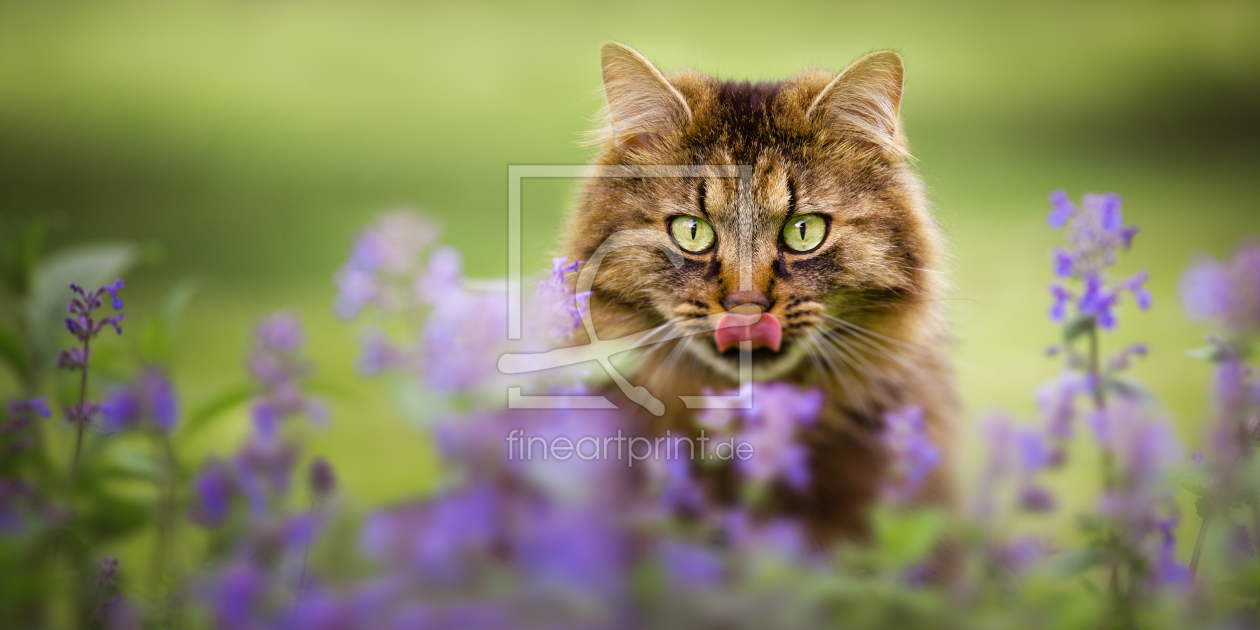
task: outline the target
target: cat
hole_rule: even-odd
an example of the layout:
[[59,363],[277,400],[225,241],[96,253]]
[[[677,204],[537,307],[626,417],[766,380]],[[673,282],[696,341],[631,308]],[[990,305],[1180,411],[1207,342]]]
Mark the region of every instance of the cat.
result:
[[[651,244],[616,249],[597,268],[589,307],[598,336],[607,339],[666,325],[686,329],[706,317],[742,311],[755,325],[691,334],[647,353],[630,382],[641,383],[667,406],[663,417],[644,416],[653,432],[696,433],[693,413],[677,397],[737,387],[740,340],[753,347],[753,379],[785,381],[823,390],[826,399],[819,423],[808,432],[810,483],[804,491],[776,487],[770,510],[803,519],[814,541],[869,538],[868,508],[878,497],[889,462],[879,438],[885,412],[921,404],[929,434],[944,458],[922,487],[915,502],[952,508],[955,500],[951,477],[953,426],[958,407],[946,347],[948,336],[941,300],[947,286],[942,272],[946,244],[914,171],[898,117],[904,72],[901,55],[891,51],[871,52],[838,74],[810,70],[780,82],[727,82],[689,70],[666,76],[633,48],[611,41],[601,47],[606,122],[592,135],[596,166],[747,165],[753,169],[743,191],[732,176],[584,178],[566,226],[561,252],[571,260],[588,260],[611,235],[633,229],[656,240]],[[720,495],[729,484],[718,481],[712,485]]]

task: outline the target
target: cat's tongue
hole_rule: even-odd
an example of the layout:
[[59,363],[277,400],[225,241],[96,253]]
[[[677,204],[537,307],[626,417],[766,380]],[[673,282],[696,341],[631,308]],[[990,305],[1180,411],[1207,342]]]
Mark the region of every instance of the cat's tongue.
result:
[[763,313],[759,316],[730,312],[725,314],[719,319],[715,333],[715,342],[719,353],[738,346],[741,341],[752,341],[752,349],[767,348],[775,352],[779,351],[782,338],[782,325],[773,314]]

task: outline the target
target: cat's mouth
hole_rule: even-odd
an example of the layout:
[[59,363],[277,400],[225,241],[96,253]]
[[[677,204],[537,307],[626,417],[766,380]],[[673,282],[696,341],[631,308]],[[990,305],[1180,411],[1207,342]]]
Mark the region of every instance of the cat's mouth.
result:
[[719,320],[713,335],[718,354],[725,354],[733,350],[737,350],[742,342],[750,342],[753,351],[767,350],[778,354],[782,345],[782,324],[775,315],[768,313],[744,313],[732,311],[724,314]]
[[692,346],[697,355],[720,373],[733,380],[739,380],[741,357],[741,346],[749,348],[754,378],[764,380],[779,378],[791,370],[802,357],[801,347],[789,336],[785,336],[780,318],[755,308],[748,310],[738,307],[720,317],[710,342]]

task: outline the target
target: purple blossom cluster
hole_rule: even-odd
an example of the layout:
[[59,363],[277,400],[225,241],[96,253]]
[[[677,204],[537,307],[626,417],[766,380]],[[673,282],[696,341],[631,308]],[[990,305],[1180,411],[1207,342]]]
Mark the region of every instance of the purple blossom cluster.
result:
[[319,399],[303,393],[301,384],[310,375],[310,365],[301,354],[304,341],[300,324],[296,315],[283,310],[266,318],[256,327],[254,342],[247,363],[248,371],[262,391],[253,403],[252,416],[260,436],[275,436],[282,421],[293,416],[304,416],[319,425],[327,421],[328,413],[326,405]]
[[1229,261],[1220,261],[1209,256],[1201,256],[1182,278],[1180,287],[1184,308],[1188,316],[1195,320],[1219,322],[1228,335],[1242,335],[1260,331],[1260,241],[1252,240],[1238,247]]
[[[982,423],[981,430],[988,446],[988,457],[978,480],[977,503],[973,515],[981,522],[993,522],[999,517],[1001,509],[1008,504],[1027,512],[1051,512],[1058,506],[1057,497],[1044,485],[1042,474],[1062,464],[1064,453],[1043,430],[1017,424],[1004,415],[993,415]],[[1012,499],[1004,500],[998,496],[1000,487],[1013,483],[1014,489]]]
[[112,389],[101,405],[102,429],[109,433],[142,426],[164,433],[170,433],[174,427],[178,416],[178,402],[170,379],[161,368],[150,367],[143,370],[135,382]]
[[[79,400],[66,408],[66,418],[81,429],[92,422],[101,409],[99,405],[86,399],[86,388],[91,352],[91,341],[107,326],[112,326],[118,334],[122,334],[121,327],[123,302],[117,294],[125,284],[119,279],[110,284],[89,292],[74,283],[69,287],[77,296],[70,301],[67,308],[70,316],[65,319],[66,328],[80,342],[80,346],[58,351],[57,368],[81,373]],[[116,313],[113,317],[99,317],[98,311],[104,307],[104,295],[110,296],[111,306]]]
[[[250,518],[264,520],[285,502],[291,488],[291,480],[299,455],[298,445],[284,434],[283,425],[287,418],[305,416],[318,423],[326,421],[328,413],[324,402],[303,392],[302,385],[311,368],[302,353],[304,339],[300,323],[292,313],[280,312],[263,319],[254,331],[254,341],[247,367],[259,387],[259,393],[252,404],[252,430],[241,447],[229,461],[212,460],[205,465],[193,483],[194,501],[190,509],[191,519],[206,527],[217,527],[229,518],[234,498],[242,498],[249,509]],[[318,467],[327,468],[327,462],[321,462]],[[319,474],[331,476],[330,470]]]
[[32,425],[37,419],[50,417],[50,409],[45,398],[27,400],[11,399],[5,406],[5,419],[0,424],[0,535],[11,535],[25,529],[28,513],[40,514],[48,512],[47,506],[34,487],[17,474],[17,459],[30,450],[34,444]]
[[1086,194],[1080,206],[1073,204],[1063,190],[1050,194],[1051,211],[1046,219],[1053,229],[1066,229],[1068,246],[1056,248],[1053,252],[1055,275],[1062,280],[1072,280],[1080,283],[1080,288],[1074,292],[1061,282],[1055,282],[1049,289],[1055,299],[1049,313],[1055,322],[1064,322],[1073,306],[1077,317],[1095,322],[1104,329],[1110,330],[1116,326],[1115,309],[1124,293],[1131,293],[1140,309],[1150,309],[1151,295],[1144,285],[1148,275],[1143,271],[1121,281],[1109,282],[1105,271],[1116,263],[1118,252],[1130,248],[1138,228],[1124,226],[1119,196],[1112,194]]
[[[386,215],[360,234],[350,259],[334,278],[340,290],[334,309],[343,320],[367,320],[359,366],[365,376],[393,371],[418,378],[426,387],[444,395],[471,395],[502,381],[496,365],[500,356],[507,351],[534,352],[553,348],[555,344],[569,340],[587,306],[590,292],[576,292],[572,285],[582,261],[553,260],[550,276],[539,283],[536,294],[522,296],[523,341],[510,343],[507,339],[507,296],[505,284],[468,281],[462,274],[462,258],[454,248],[433,246],[438,233],[431,223],[411,213],[397,212]],[[535,383],[544,390],[576,384],[573,377],[559,377],[559,381]]]
[[[803,390],[791,384],[774,382],[764,383],[756,382],[753,388],[751,409],[707,409],[697,415],[697,423],[719,435],[733,436],[737,442],[752,445],[752,455],[746,459],[736,459],[737,467],[742,476],[750,482],[759,485],[780,481],[797,490],[803,490],[810,482],[810,464],[807,451],[799,438],[800,432],[817,424],[823,401],[822,392],[816,389]],[[729,391],[726,396],[736,396],[738,391]]]
[[[282,312],[261,320],[250,342],[247,369],[255,384],[249,433],[234,452],[205,462],[183,493],[164,489],[157,510],[160,541],[172,531],[166,517],[177,507],[206,530],[208,557],[158,605],[136,604],[120,596],[117,559],[107,558],[93,571],[85,570],[83,611],[93,627],[179,626],[185,619],[224,630],[396,628],[847,627],[926,627],[979,625],[1073,627],[1084,620],[1138,627],[1138,610],[1163,594],[1160,611],[1182,605],[1197,622],[1208,608],[1202,591],[1190,590],[1201,549],[1184,565],[1174,532],[1181,518],[1170,481],[1183,456],[1166,415],[1124,373],[1149,348],[1137,343],[1106,357],[1097,330],[1116,326],[1114,308],[1123,292],[1148,307],[1143,274],[1114,283],[1105,276],[1137,231],[1124,225],[1115,195],[1087,195],[1078,208],[1062,192],[1052,195],[1051,227],[1067,229],[1069,247],[1055,251],[1057,276],[1080,284],[1079,296],[1057,283],[1065,339],[1052,350],[1067,368],[1036,393],[1043,424],[1025,424],[996,414],[980,426],[988,449],[969,520],[917,506],[948,445],[936,442],[923,407],[912,405],[884,412],[881,431],[869,435],[890,455],[879,506],[872,511],[870,541],[823,548],[815,531],[777,505],[817,482],[806,441],[815,438],[825,409],[822,391],[781,382],[755,382],[749,409],[707,409],[697,415],[697,429],[748,447],[750,456],[716,460],[684,455],[679,435],[659,436],[619,409],[498,409],[484,393],[502,383],[494,365],[506,348],[505,291],[464,279],[457,251],[433,246],[438,231],[414,214],[392,213],[362,232],[351,258],[338,273],[337,314],[381,325],[367,333],[361,367],[365,373],[395,372],[413,389],[422,384],[442,473],[431,493],[355,516],[345,511],[335,471],[323,457],[305,461],[296,416],[325,420],[326,406],[308,393],[312,371],[297,315]],[[1215,518],[1236,568],[1235,590],[1247,588],[1260,489],[1252,480],[1260,386],[1249,366],[1256,323],[1256,245],[1250,244],[1227,263],[1201,262],[1182,284],[1188,312],[1224,328],[1207,355],[1217,366],[1212,450],[1190,469],[1204,531]],[[1065,464],[1075,438],[1091,439],[1101,452],[1100,499],[1081,519],[1087,546],[1066,553],[1048,539],[1010,531],[1011,515],[1042,515],[1062,508],[1047,475]],[[99,410],[106,431],[142,428],[170,452],[180,407],[165,369],[148,364],[135,380],[110,390]],[[525,305],[524,348],[538,350],[565,343],[581,325],[592,294],[574,289],[581,263],[558,258]],[[45,399],[9,402],[0,431],[0,537],[23,530],[28,516],[50,508],[16,472],[37,418],[51,413]],[[81,360],[66,352],[66,367],[83,370],[77,414],[86,409],[89,340],[107,324],[96,312],[110,295],[118,309],[117,283],[72,301]],[[542,373],[525,377],[525,389],[559,395],[583,392],[584,383]],[[626,440],[657,438],[654,456],[638,460]],[[1245,505],[1253,506],[1252,532],[1232,520]],[[182,469],[170,455],[168,481],[183,483]],[[156,612],[175,601],[194,613]]]
[[882,493],[885,499],[895,504],[906,504],[914,499],[929,475],[942,461],[942,454],[929,435],[924,416],[924,409],[920,406],[910,406],[889,411],[883,415],[884,425],[881,440],[891,456],[890,470],[886,474]]

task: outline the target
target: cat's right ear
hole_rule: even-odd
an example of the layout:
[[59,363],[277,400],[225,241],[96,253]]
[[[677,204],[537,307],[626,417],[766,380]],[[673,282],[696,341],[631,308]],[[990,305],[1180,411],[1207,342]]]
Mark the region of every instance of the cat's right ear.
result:
[[658,138],[680,129],[691,121],[691,110],[684,98],[650,62],[635,50],[621,43],[609,41],[601,45],[601,59],[603,82],[612,124],[612,139],[617,145],[629,144],[650,145]]

